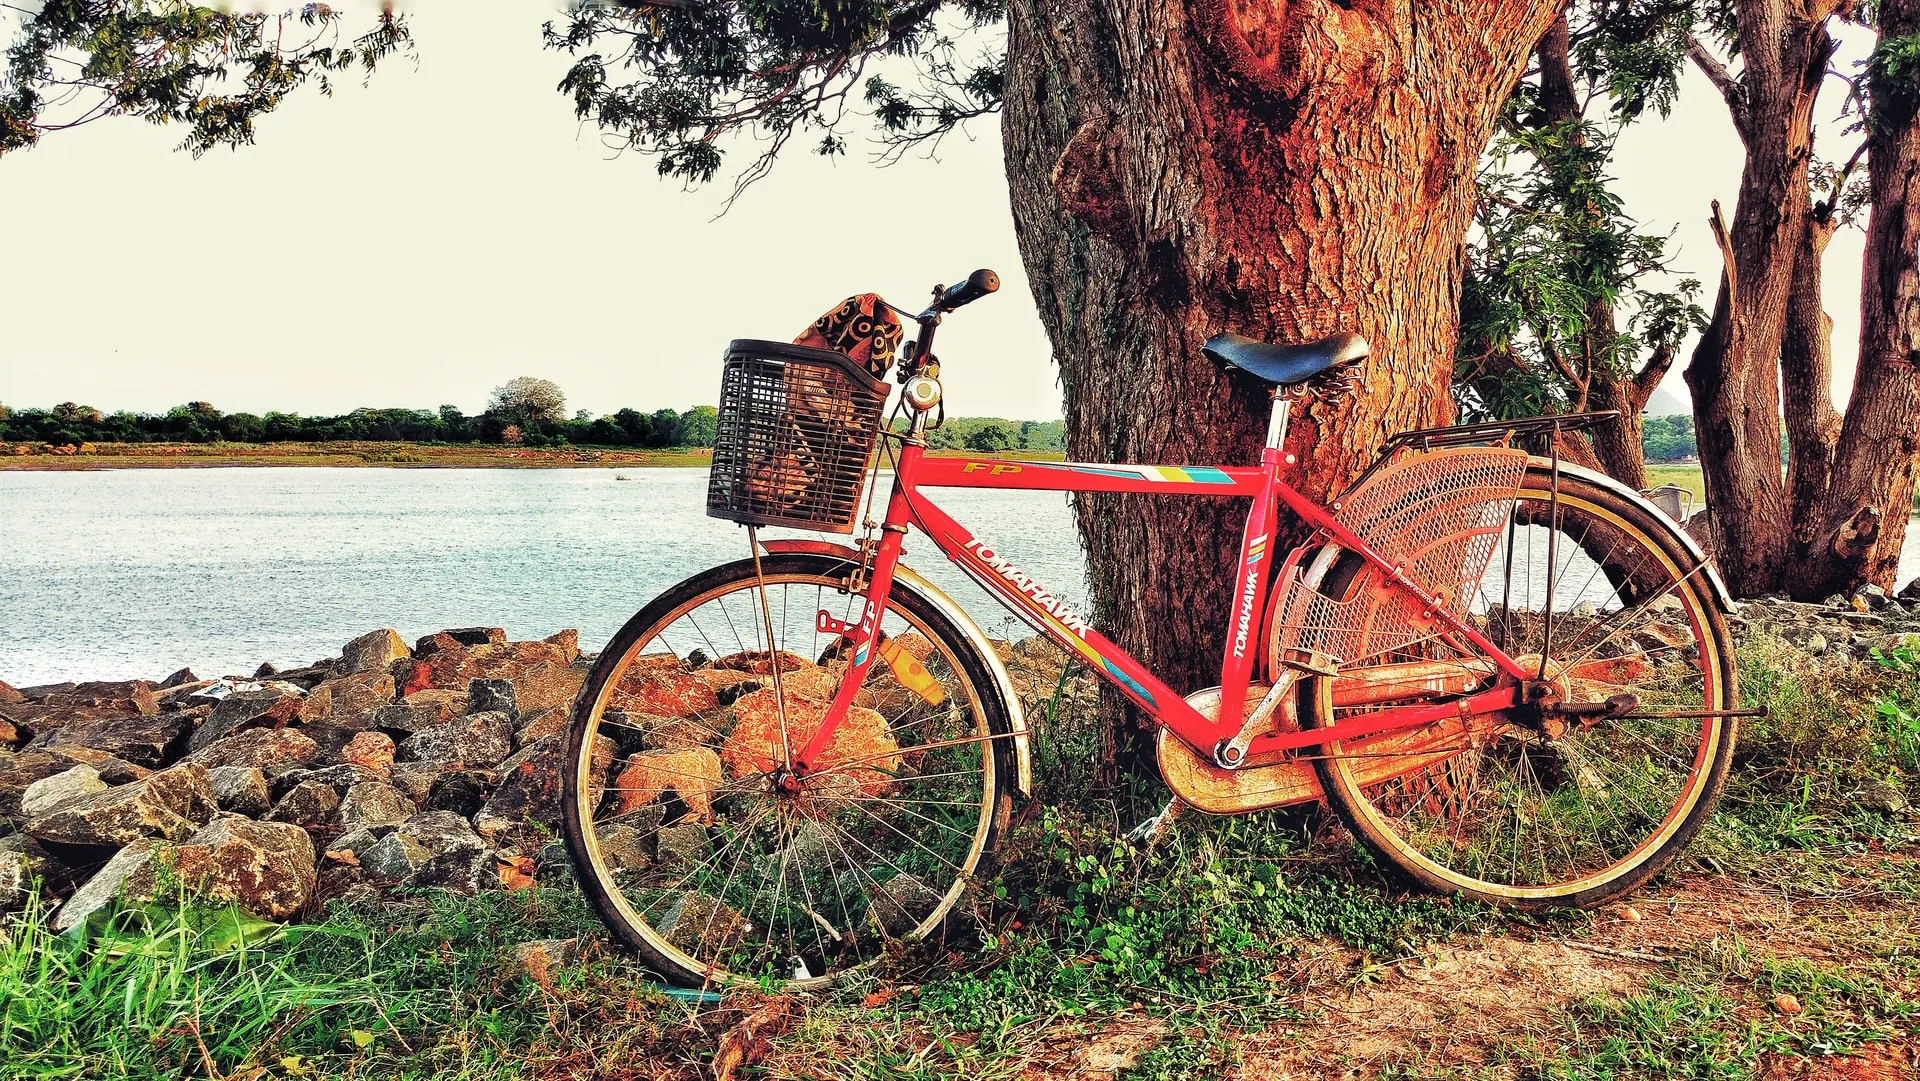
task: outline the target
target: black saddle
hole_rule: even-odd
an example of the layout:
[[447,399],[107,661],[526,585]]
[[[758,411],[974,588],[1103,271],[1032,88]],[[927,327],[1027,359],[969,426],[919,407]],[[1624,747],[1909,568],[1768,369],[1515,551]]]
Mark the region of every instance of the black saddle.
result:
[[1266,343],[1234,333],[1220,333],[1203,344],[1203,353],[1217,362],[1228,365],[1273,385],[1292,386],[1339,366],[1367,358],[1371,347],[1364,337],[1353,333],[1339,333],[1311,343],[1288,345]]

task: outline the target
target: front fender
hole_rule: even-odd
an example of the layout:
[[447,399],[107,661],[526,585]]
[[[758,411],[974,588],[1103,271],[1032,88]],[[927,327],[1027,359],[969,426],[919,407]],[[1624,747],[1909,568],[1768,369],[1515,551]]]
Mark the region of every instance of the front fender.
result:
[[[1016,787],[1021,798],[1029,798],[1033,791],[1031,753],[1028,730],[1018,693],[990,638],[958,603],[922,576],[905,565],[895,565],[895,580],[924,599],[955,625],[984,659],[1006,710],[1013,735],[1016,763]],[[761,547],[768,553],[795,553],[835,557],[854,564],[860,562],[859,552],[852,547],[834,542],[806,539],[761,540]]]

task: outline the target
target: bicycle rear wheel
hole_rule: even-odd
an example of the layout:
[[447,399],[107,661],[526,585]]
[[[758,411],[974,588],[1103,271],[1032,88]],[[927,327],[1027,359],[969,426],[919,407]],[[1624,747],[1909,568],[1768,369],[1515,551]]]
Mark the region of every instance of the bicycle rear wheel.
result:
[[[583,891],[614,935],[669,979],[686,986],[751,982],[813,986],[829,982],[907,942],[936,938],[957,927],[953,916],[987,862],[1012,805],[1011,725],[990,670],[974,643],[927,599],[897,581],[881,624],[881,647],[853,708],[809,772],[785,770],[782,735],[796,751],[813,734],[846,669],[843,636],[819,628],[858,621],[865,598],[843,592],[850,565],[833,557],[785,554],[762,559],[772,633],[769,641],[752,560],[718,566],[670,589],[630,620],[597,661],[574,707],[562,801],[563,830]],[[775,663],[781,673],[785,718],[772,688]]]
[[[1329,803],[1356,837],[1380,858],[1423,888],[1521,907],[1594,906],[1640,886],[1689,842],[1709,816],[1722,788],[1736,736],[1737,679],[1723,613],[1695,561],[1644,508],[1601,487],[1561,474],[1556,501],[1550,470],[1531,466],[1478,591],[1465,600],[1472,626],[1539,672],[1548,703],[1325,745],[1314,760]],[[1437,638],[1390,655],[1359,659],[1342,669],[1339,689],[1304,695],[1303,725],[1322,728],[1363,711],[1446,701],[1511,680],[1462,643]],[[1337,597],[1385,587],[1376,572],[1348,554],[1334,561],[1319,589]],[[1632,707],[1605,716],[1597,707],[1618,695],[1634,695]]]

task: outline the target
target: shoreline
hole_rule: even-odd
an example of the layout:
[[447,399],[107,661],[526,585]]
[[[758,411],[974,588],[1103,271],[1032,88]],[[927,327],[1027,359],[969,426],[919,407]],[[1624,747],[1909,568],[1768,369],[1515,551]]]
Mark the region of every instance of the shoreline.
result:
[[[327,444],[101,444],[93,451],[66,455],[43,453],[0,456],[0,472],[60,472],[129,469],[262,468],[268,467],[437,469],[441,468],[556,469],[601,468],[704,468],[711,464],[710,448],[643,450],[606,447],[526,448],[440,445],[397,442],[342,442]],[[992,457],[1031,461],[1065,461],[1064,453],[1056,451],[1010,451],[993,453]],[[970,451],[934,450],[933,456],[967,456]]]

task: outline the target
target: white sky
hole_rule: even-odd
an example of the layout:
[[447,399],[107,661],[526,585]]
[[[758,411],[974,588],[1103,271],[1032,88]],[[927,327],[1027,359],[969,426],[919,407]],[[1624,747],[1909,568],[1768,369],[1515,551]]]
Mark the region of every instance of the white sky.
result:
[[[489,389],[518,374],[554,378],[568,394],[568,409],[686,408],[714,397],[720,349],[730,337],[790,338],[843,296],[868,289],[916,306],[932,285],[986,265],[1003,275],[1002,292],[948,319],[941,334],[950,409],[960,416],[1059,417],[1057,379],[1018,258],[994,121],[947,140],[938,158],[874,169],[861,142],[836,162],[794,152],[719,221],[726,183],[689,193],[655,176],[651,158],[611,155],[554,88],[568,60],[541,49],[537,30],[554,6],[520,1],[486,6],[415,0],[411,12],[420,61],[392,60],[365,89],[349,81],[331,101],[306,91],[260,124],[258,145],[196,159],[172,150],[182,133],[120,118],[48,136],[37,149],[0,158],[0,403],[40,407],[71,399],[107,410],[157,411],[196,398],[230,411],[334,414],[362,406],[481,407]],[[1617,166],[1629,210],[1648,228],[1675,228],[1676,270],[1713,285],[1719,262],[1704,220],[1713,197],[1733,213],[1740,149],[1712,87],[1692,71],[1673,119],[1643,123],[1627,136]],[[1835,321],[1836,382],[1847,385],[1856,348],[1860,233],[1839,234],[1827,254],[1827,306]],[[373,6],[357,0],[340,6],[360,25]],[[1684,397],[1684,352],[1666,388]],[[1846,156],[1832,126],[1823,156]]]

